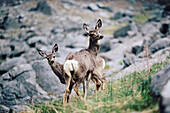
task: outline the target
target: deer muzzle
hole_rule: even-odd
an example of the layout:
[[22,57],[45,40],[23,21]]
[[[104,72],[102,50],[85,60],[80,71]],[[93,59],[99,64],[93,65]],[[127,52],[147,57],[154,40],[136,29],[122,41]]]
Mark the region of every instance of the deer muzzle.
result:
[[99,39],[103,39],[104,37],[102,34],[99,38]]

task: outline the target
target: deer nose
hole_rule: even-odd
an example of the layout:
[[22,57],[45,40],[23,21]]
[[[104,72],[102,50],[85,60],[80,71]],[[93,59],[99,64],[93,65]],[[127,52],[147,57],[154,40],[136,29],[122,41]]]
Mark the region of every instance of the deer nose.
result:
[[105,37],[102,35],[98,38],[103,39]]
[[52,64],[55,62],[52,60],[51,63]]

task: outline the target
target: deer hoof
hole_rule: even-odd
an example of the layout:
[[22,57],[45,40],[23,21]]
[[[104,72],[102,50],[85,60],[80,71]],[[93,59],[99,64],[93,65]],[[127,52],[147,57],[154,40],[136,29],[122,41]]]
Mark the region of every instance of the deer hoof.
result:
[[71,91],[67,88],[66,87],[66,92],[69,93]]

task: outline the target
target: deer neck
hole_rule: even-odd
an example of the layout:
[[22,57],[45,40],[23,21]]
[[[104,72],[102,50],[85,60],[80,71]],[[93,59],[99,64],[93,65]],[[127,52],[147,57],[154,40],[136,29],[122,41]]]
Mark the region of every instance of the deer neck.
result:
[[90,37],[89,41],[90,39],[89,44],[89,45],[88,49],[91,54],[97,56],[98,53],[100,48],[100,43],[99,45],[98,41],[93,41]]
[[58,63],[60,62],[55,61],[52,65],[51,63],[50,65],[53,71],[59,79],[61,83],[65,84],[65,74],[63,68],[63,64]]

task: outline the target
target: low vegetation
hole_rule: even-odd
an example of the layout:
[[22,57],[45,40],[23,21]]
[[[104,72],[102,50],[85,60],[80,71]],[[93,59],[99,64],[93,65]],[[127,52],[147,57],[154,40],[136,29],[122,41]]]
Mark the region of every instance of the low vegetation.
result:
[[81,100],[76,96],[71,98],[71,100],[69,104],[64,108],[63,105],[62,100],[56,101],[52,101],[48,104],[43,103],[32,106],[31,107],[33,111],[39,113],[39,112],[50,113],[61,112],[61,113],[82,112],[102,113],[106,113],[115,112],[120,113],[125,112],[123,113],[132,112],[148,112],[157,113],[158,111],[158,107],[157,100],[154,99],[151,95],[150,87],[152,75],[153,75],[170,63],[170,57],[167,57],[167,61],[159,63],[154,64],[150,69],[150,71],[146,70],[139,72],[132,73],[118,80],[108,82],[106,89],[97,93],[90,94],[86,97],[88,97],[86,101]]

